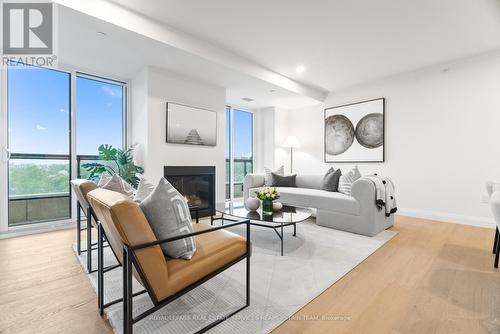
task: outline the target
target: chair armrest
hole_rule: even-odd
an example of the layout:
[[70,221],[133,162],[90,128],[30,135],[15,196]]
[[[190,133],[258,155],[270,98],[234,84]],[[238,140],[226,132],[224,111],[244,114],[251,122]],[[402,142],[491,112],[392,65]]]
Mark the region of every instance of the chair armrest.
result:
[[246,203],[246,200],[249,196],[249,189],[257,187],[261,187],[264,186],[265,182],[265,178],[264,174],[250,174],[250,173],[245,176],[243,186],[243,196]]
[[135,251],[136,250],[147,248],[166,243],[182,239],[199,235],[216,231],[222,229],[224,229],[244,224],[247,224],[247,239],[251,238],[250,237],[249,232],[250,220],[246,218],[245,220],[241,220],[234,223],[229,224],[211,228],[209,229],[193,232],[188,234],[184,234],[168,238],[162,240],[158,240],[151,242],[137,245],[133,246],[129,246],[129,248]]

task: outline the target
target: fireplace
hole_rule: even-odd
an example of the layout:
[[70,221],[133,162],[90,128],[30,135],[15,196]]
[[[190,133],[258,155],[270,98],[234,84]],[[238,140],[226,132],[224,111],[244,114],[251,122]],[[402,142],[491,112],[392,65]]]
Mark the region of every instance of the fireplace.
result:
[[164,166],[164,176],[185,198],[192,209],[200,217],[209,216],[215,214],[215,166]]

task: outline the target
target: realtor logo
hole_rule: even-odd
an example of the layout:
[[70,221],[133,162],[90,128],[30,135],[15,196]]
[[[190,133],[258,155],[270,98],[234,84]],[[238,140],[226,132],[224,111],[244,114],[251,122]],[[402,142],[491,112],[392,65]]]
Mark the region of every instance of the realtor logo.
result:
[[3,16],[2,14],[3,21],[2,25],[3,31],[3,55],[53,55],[53,7],[52,3],[31,2],[27,3],[8,2],[2,4]]

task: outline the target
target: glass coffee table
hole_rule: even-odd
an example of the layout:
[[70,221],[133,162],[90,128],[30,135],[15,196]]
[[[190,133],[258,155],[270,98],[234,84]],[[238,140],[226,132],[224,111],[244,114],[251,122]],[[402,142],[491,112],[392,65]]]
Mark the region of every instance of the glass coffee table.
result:
[[302,222],[310,217],[312,213],[311,209],[287,205],[283,205],[282,209],[273,213],[272,215],[266,215],[262,213],[262,209],[261,207],[256,211],[251,211],[246,209],[243,201],[228,201],[226,202],[216,204],[216,211],[220,213],[222,217],[217,217],[211,216],[211,224],[213,225],[214,221],[221,220],[222,224],[224,223],[224,216],[228,216],[247,219],[250,219],[250,225],[273,229],[278,236],[281,242],[281,254],[283,257],[284,232],[283,234],[284,227],[293,226],[293,236],[296,236],[296,224]]

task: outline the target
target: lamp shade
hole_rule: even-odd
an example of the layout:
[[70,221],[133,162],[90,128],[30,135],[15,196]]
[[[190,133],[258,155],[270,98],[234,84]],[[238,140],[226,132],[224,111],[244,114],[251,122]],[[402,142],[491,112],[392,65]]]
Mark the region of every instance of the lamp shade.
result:
[[288,136],[285,141],[283,145],[285,147],[290,147],[295,148],[300,146],[298,139],[294,136]]

